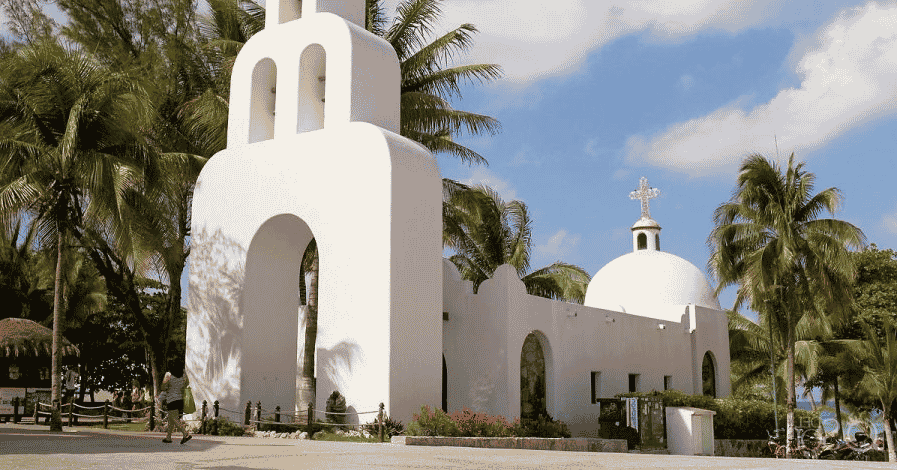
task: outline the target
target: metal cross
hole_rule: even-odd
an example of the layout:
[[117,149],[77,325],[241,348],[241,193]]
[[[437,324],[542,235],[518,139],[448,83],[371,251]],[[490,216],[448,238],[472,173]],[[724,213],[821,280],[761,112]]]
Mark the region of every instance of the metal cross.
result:
[[639,183],[639,187],[634,191],[630,193],[630,199],[641,199],[641,218],[650,218],[649,205],[648,203],[649,199],[656,198],[661,194],[658,188],[650,188],[646,177],[641,177]]

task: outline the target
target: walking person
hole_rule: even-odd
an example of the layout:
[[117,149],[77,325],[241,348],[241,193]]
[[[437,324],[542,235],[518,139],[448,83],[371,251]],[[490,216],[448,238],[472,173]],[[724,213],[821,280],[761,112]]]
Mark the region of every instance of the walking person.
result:
[[162,442],[171,443],[171,434],[176,427],[183,435],[180,443],[184,444],[192,438],[181,421],[180,416],[184,406],[183,395],[183,389],[189,384],[189,380],[184,373],[182,365],[177,364],[171,367],[171,371],[166,374],[160,387],[161,390],[160,399],[163,403],[167,402],[166,408],[168,414],[167,418],[166,436]]
[[[139,384],[136,380],[132,382],[132,391],[131,395],[132,405],[132,411],[140,410],[143,406],[142,398],[143,400],[143,392],[141,388],[140,389]],[[132,412],[132,417],[138,417],[140,416]]]

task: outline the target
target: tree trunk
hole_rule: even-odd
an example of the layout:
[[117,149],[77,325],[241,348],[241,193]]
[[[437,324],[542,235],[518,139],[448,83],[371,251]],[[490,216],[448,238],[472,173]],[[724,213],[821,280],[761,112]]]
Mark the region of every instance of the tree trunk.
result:
[[838,435],[840,440],[844,439],[843,429],[842,422],[842,417],[840,405],[840,399],[838,382],[838,378],[839,377],[835,376],[834,381],[834,390],[835,406],[836,418],[838,426]]
[[50,427],[50,430],[58,432],[62,431],[61,417],[58,409],[55,405],[59,404],[61,392],[60,367],[61,327],[60,320],[63,250],[64,235],[63,230],[60,226],[58,231],[57,250],[57,262],[55,275],[54,288],[53,327],[53,331],[51,373],[51,404],[53,404]]
[[308,271],[309,283],[307,294],[308,301],[305,311],[305,331],[303,361],[296,406],[301,410],[311,403],[314,407],[316,402],[315,360],[317,329],[317,320],[319,263],[315,240],[311,241],[303,258],[311,256],[311,265]]
[[786,436],[788,444],[786,448],[786,458],[792,458],[791,450],[794,444],[795,428],[794,418],[796,390],[795,387],[795,371],[794,367],[795,361],[795,347],[794,328],[791,321],[791,316],[789,312],[787,320],[787,374],[788,378],[787,391],[787,406],[786,411],[787,415],[786,428]]
[[883,417],[885,435],[888,457],[888,461],[892,463],[897,462],[897,453],[895,453],[895,447],[894,436],[891,427],[891,412],[890,407],[883,405],[884,410]]

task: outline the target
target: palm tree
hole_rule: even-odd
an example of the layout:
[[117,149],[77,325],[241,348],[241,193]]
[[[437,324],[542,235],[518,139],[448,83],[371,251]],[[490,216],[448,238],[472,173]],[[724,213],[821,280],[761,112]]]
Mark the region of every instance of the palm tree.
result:
[[858,228],[846,222],[831,218],[818,218],[823,211],[836,212],[842,199],[839,189],[831,188],[812,194],[815,175],[804,170],[804,163],[795,164],[793,153],[784,174],[776,164],[755,153],[741,165],[736,191],[731,201],[718,207],[714,214],[715,227],[707,240],[712,252],[708,266],[719,282],[719,289],[737,284],[736,308],[745,303],[765,317],[783,338],[786,350],[787,390],[787,438],[793,442],[794,434],[796,325],[804,314],[818,319],[825,312],[844,315],[853,297],[849,291],[856,271],[848,249],[863,246],[864,236]]
[[897,399],[897,334],[892,324],[886,322],[883,326],[883,331],[881,335],[872,327],[864,324],[864,331],[866,337],[858,357],[862,359],[864,375],[859,385],[863,389],[878,399],[882,406],[885,435],[888,449],[889,462],[897,462],[894,438],[891,428],[893,417],[892,405]]
[[[38,238],[44,245],[55,244],[57,257],[54,288],[54,345],[52,367],[52,398],[58,401],[60,392],[58,348],[61,336],[63,277],[62,265],[69,238],[75,229],[89,223],[118,219],[122,191],[137,178],[148,161],[135,143],[134,131],[148,121],[149,104],[146,94],[126,75],[112,72],[83,53],[67,50],[54,43],[44,42],[23,49],[6,64],[0,87],[0,125],[7,131],[0,143],[0,156],[4,165],[0,170],[0,214],[7,217],[26,212],[37,226]],[[53,429],[61,429],[58,412],[54,411]]]
[[463,279],[472,281],[476,292],[481,283],[490,278],[500,265],[509,264],[515,269],[529,294],[579,303],[583,302],[590,277],[586,271],[580,267],[559,261],[529,273],[532,247],[531,230],[532,222],[525,203],[515,200],[507,203],[491,188],[480,186],[466,189],[455,182],[446,194],[449,203],[444,206],[445,245],[456,252],[450,259],[458,268]]

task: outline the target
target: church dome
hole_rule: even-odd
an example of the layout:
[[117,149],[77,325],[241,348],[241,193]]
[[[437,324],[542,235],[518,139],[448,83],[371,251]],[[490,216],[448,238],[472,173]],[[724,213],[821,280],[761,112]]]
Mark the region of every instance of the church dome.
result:
[[695,304],[704,307],[720,310],[720,305],[704,274],[695,266],[683,258],[664,252],[652,250],[634,251],[619,257],[609,263],[595,274],[589,284],[584,302],[585,306],[632,313],[641,312],[659,306]]
[[667,306],[694,304],[699,306],[720,310],[720,305],[704,274],[693,264],[675,255],[660,251],[660,226],[650,215],[648,201],[661,195],[659,189],[648,187],[647,178],[641,177],[638,188],[630,194],[630,198],[641,200],[641,217],[631,228],[633,235],[633,252],[619,257],[609,263],[596,274],[589,283],[584,302],[586,306],[651,316],[667,316],[661,312]]

